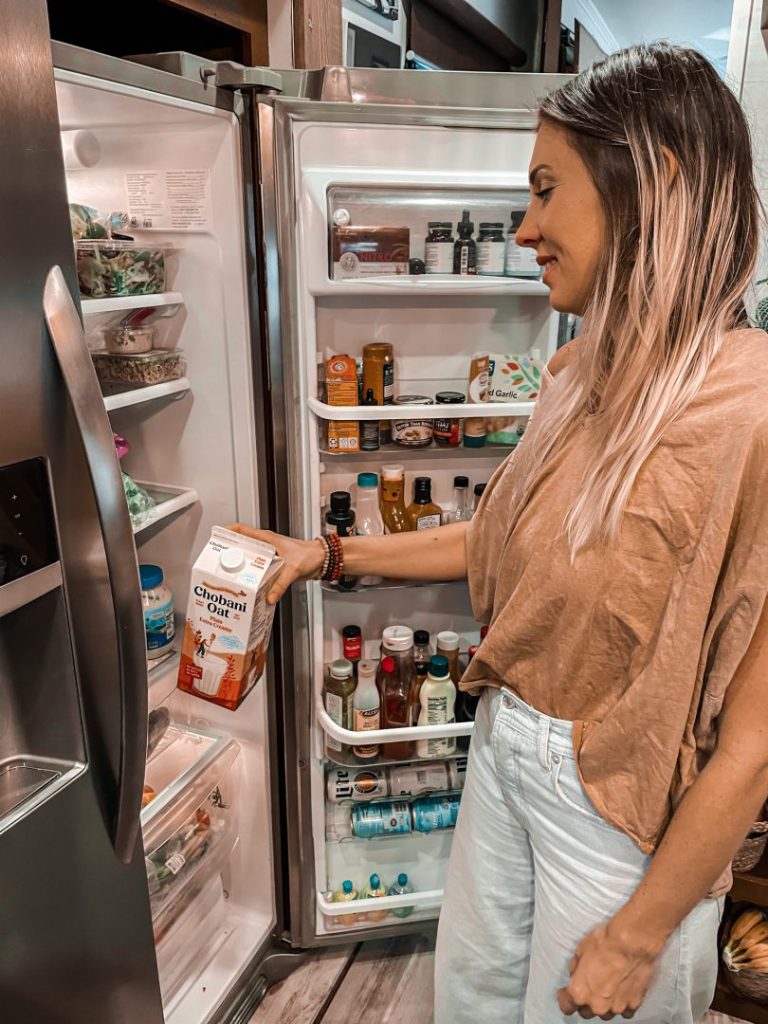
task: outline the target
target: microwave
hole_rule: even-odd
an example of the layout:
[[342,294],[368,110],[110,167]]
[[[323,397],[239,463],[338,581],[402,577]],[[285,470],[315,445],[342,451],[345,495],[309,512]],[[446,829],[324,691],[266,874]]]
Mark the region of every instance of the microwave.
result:
[[343,64],[348,67],[387,68],[401,69],[404,65],[406,52],[407,30],[405,14],[400,0],[342,0]]

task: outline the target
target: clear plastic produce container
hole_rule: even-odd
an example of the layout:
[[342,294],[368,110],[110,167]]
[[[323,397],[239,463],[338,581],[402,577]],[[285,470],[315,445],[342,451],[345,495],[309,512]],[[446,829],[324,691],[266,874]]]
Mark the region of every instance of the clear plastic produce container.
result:
[[134,241],[105,239],[101,240],[81,240],[76,242],[76,263],[80,294],[87,298],[102,298],[163,293],[166,288],[166,258],[174,250],[164,246],[144,246]]
[[147,766],[144,784],[157,795],[143,808],[141,818],[149,892],[156,936],[163,935],[186,903],[186,896],[193,887],[200,887],[224,867],[236,843],[238,822],[238,782],[236,766],[240,746],[233,740],[202,731],[170,726]]
[[91,352],[97,377],[102,383],[129,386],[141,386],[157,384],[178,379],[184,376],[186,365],[181,350],[156,350],[150,353],[134,355],[99,352]]

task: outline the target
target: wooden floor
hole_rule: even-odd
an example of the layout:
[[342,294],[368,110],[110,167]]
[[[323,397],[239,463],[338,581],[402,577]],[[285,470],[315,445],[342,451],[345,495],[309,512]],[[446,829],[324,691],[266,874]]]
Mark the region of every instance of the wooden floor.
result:
[[272,988],[249,1024],[384,1024],[432,1024],[434,936],[412,935],[321,951],[314,954],[284,982]]
[[[432,1024],[434,936],[413,935],[320,951],[314,954],[284,982],[272,988],[249,1024],[389,1024]],[[744,1024],[735,1019],[711,1012],[700,1024]]]

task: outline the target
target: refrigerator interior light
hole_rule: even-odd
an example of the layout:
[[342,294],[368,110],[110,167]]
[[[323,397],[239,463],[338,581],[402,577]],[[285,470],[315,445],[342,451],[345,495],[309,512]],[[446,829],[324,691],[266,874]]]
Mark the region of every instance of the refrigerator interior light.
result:
[[63,130],[61,134],[62,146],[65,169],[71,171],[94,167],[100,162],[102,153],[100,143],[93,132],[86,130]]

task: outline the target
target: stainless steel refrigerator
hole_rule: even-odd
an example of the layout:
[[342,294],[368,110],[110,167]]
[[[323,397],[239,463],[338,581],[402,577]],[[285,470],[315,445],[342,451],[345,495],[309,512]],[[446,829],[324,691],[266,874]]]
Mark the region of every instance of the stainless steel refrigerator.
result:
[[[409,229],[409,259],[422,260],[428,222],[455,222],[467,208],[476,222],[504,222],[525,204],[535,98],[554,83],[548,77],[365,71],[281,72],[210,63],[181,55],[121,61],[50,42],[41,0],[23,6],[0,0],[2,18],[3,344],[0,592],[2,671],[0,683],[0,863],[3,873],[0,1004],[12,1024],[246,1022],[269,982],[290,967],[290,950],[428,927],[437,917],[452,833],[448,827],[415,828],[409,803],[406,830],[384,839],[358,839],[356,801],[338,785],[352,738],[328,716],[323,699],[324,665],[341,653],[341,628],[359,624],[367,656],[376,656],[384,625],[457,630],[465,649],[480,638],[464,584],[333,589],[314,582],[297,586],[279,610],[265,676],[235,713],[175,688],[178,657],[173,650],[147,665],[138,564],[160,566],[175,601],[177,628],[184,623],[191,566],[214,526],[242,521],[310,537],[320,532],[322,503],[334,489],[354,489],[357,472],[403,462],[409,488],[415,475],[430,475],[437,502],[448,505],[457,473],[482,484],[505,457],[532,404],[513,396],[492,409],[508,425],[507,444],[482,448],[388,448],[360,454],[329,449],[327,423],[373,418],[401,422],[398,407],[330,409],[318,371],[327,357],[380,339],[394,345],[399,393],[432,397],[439,391],[465,391],[473,352],[551,354],[563,333],[540,282],[492,274],[463,278],[440,274],[340,275],[329,242],[342,224]],[[122,228],[143,249],[165,253],[167,281],[159,294],[80,296],[66,202],[124,214]],[[93,371],[111,339],[138,310],[148,310],[155,348],[136,378],[104,384]],[[418,794],[460,787],[462,748],[425,774],[414,749],[406,764],[381,762],[388,804],[396,778],[420,778]],[[382,898],[368,913],[333,902],[343,880],[361,889],[373,871],[387,884],[406,871],[415,893]],[[411,730],[403,742],[466,738],[472,723]],[[151,497],[152,508],[128,519],[121,469]],[[456,421],[471,418],[468,405],[448,404],[443,413]],[[112,433],[126,438],[131,450],[118,464]],[[161,737],[147,758],[147,713]],[[432,419],[425,403],[409,407],[409,419]],[[169,372],[152,376],[155,357]]]

